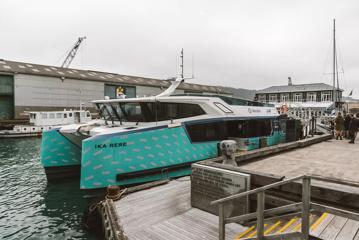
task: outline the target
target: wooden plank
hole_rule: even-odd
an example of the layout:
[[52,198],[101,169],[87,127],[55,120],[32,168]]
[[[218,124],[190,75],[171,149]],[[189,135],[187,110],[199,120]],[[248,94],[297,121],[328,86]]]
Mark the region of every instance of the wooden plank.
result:
[[358,231],[359,227],[359,222],[349,219],[339,233],[336,238],[336,240],[350,240],[354,238]]
[[334,215],[330,214],[328,214],[326,218],[319,224],[318,225],[315,229],[311,229],[310,233],[312,236],[319,237],[320,235],[329,224],[332,220],[334,217]]
[[326,239],[335,239],[338,234],[341,230],[347,221],[348,219],[346,218],[335,216],[325,229],[320,235],[319,238]]

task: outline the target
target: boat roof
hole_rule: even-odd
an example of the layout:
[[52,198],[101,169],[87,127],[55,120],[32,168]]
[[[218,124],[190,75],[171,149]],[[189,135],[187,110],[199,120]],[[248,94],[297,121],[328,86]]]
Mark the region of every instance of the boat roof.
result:
[[27,111],[25,112],[34,114],[41,113],[62,113],[77,112],[86,112],[89,110],[72,110],[74,109],[66,110],[67,109],[60,111]]
[[95,100],[91,102],[95,104],[100,103],[133,102],[140,102],[171,101],[187,101],[208,101],[215,98],[218,98],[230,105],[234,105],[255,106],[264,106],[271,107],[275,106],[271,104],[267,104],[259,102],[251,101],[227,96],[219,95],[214,95],[192,94],[177,94],[179,95],[161,96],[142,97],[136,98],[111,99],[99,100]]

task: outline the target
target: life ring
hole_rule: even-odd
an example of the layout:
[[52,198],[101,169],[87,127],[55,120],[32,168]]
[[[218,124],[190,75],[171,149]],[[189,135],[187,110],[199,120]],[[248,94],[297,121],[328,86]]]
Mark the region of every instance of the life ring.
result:
[[288,111],[288,106],[285,104],[283,104],[280,108],[280,110],[282,114],[286,114]]

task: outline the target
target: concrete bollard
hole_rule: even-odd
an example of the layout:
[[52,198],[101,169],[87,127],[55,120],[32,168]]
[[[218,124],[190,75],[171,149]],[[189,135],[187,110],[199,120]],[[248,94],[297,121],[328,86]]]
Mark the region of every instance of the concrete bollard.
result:
[[237,166],[237,164],[235,160],[235,154],[238,148],[237,143],[236,141],[232,140],[222,140],[220,144],[220,148],[222,153],[223,159],[223,164],[234,165],[232,166]]

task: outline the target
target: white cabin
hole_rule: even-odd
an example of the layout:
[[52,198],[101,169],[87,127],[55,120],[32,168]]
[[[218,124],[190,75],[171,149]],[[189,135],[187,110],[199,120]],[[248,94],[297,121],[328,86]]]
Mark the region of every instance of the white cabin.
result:
[[30,124],[34,125],[35,126],[48,126],[65,125],[72,124],[85,123],[90,121],[91,119],[91,115],[89,111],[85,110],[66,110],[62,111],[55,111],[33,112],[29,112]]

